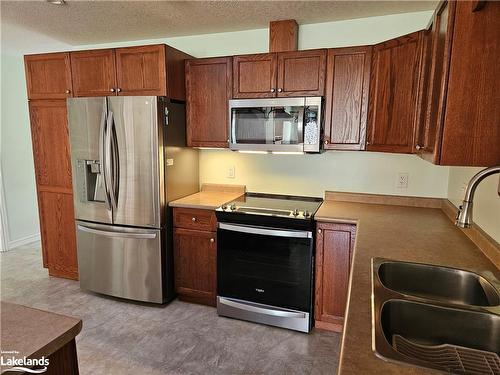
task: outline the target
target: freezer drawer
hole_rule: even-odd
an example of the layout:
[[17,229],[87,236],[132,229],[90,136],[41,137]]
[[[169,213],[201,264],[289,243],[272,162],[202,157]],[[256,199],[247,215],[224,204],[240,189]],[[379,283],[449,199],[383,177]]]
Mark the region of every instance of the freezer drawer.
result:
[[77,245],[80,285],[84,289],[112,296],[147,302],[164,303],[162,271],[162,263],[164,259],[161,243],[161,231],[156,229],[150,229],[128,228],[77,221]]

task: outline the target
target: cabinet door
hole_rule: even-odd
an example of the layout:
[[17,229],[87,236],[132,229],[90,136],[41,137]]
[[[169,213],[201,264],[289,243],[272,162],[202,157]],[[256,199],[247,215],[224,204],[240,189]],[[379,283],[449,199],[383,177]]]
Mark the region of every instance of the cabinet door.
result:
[[73,52],[70,53],[72,70],[72,77],[74,96],[79,97],[90,97],[115,95],[116,87],[115,55],[113,49],[105,49],[103,50],[97,50]]
[[216,300],[216,253],[217,249],[216,242],[216,233],[176,228],[174,230],[174,256],[175,278],[175,288],[177,293],[185,300],[202,303],[215,306]]
[[49,53],[45,54],[31,55],[24,56],[26,77],[28,96],[29,99],[64,99],[72,96],[71,70],[69,53]]
[[228,101],[231,96],[232,79],[231,58],[210,58],[206,59],[186,60],[186,108],[187,144],[191,147],[228,147],[228,137],[229,117]]
[[440,148],[443,122],[448,79],[449,66],[453,28],[454,15],[456,2],[444,1],[436,13],[433,23],[431,35],[430,66],[427,87],[426,110],[422,113],[421,118],[419,132],[417,133],[416,148],[421,157],[433,163],[439,163]]
[[371,59],[371,46],[363,47],[341,48],[328,50],[326,99],[325,128],[325,149],[352,150],[365,150],[365,145],[368,105],[368,101]]
[[78,280],[78,269],[76,245],[75,225],[73,203],[73,198],[72,194],[44,191],[38,191],[40,225],[43,251],[46,255],[49,272],[51,276],[73,279]]
[[440,164],[445,165],[474,166],[491,166],[500,164],[500,91],[498,87],[500,72],[500,2],[493,1],[479,2],[457,1],[456,6],[448,83]]
[[369,111],[369,128],[367,149],[371,151],[406,153],[411,153],[413,149],[414,132],[417,120],[417,102],[419,85],[422,36],[422,32],[416,32],[373,46],[370,86]]
[[276,91],[277,57],[275,53],[268,53],[266,54],[260,54],[237,56],[233,56],[233,75],[234,79],[233,90],[233,98],[259,98],[276,97]]
[[29,102],[31,128],[36,180],[38,188],[61,189],[68,193],[72,193],[72,178],[66,104],[64,100],[37,100]]
[[308,96],[323,96],[325,89],[326,66],[327,50],[322,48],[321,50],[310,50],[278,53],[278,66],[277,97]]
[[315,301],[315,323],[316,327],[338,331],[342,330],[347,301],[348,285],[351,261],[356,229],[355,225],[346,224],[318,223],[318,231],[316,243],[316,266]]
[[165,45],[152,45],[150,46],[145,46],[121,48],[115,49],[117,80],[117,87],[118,95],[148,95],[167,96],[166,83],[166,74]]

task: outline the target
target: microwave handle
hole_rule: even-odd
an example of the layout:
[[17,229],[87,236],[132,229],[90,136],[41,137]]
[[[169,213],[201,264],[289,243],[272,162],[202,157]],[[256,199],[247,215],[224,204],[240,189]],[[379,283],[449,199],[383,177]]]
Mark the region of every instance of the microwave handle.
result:
[[218,226],[220,229],[238,232],[245,233],[264,235],[269,236],[281,237],[296,238],[312,238],[312,232],[310,231],[283,230],[282,229],[266,228],[249,226],[230,224],[223,223],[219,223]]

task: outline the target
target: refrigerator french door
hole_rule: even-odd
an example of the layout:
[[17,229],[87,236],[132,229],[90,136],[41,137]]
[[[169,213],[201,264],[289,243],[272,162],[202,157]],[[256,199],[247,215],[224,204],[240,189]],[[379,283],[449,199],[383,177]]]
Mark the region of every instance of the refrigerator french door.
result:
[[[182,149],[185,131],[184,118],[184,105],[158,97],[129,97],[81,98],[68,98],[68,109],[73,173],[75,217],[77,224],[77,246],[80,282],[81,288],[104,294],[141,301],[162,303],[173,298],[172,261],[167,240],[166,203],[167,199],[165,153],[168,148],[166,133],[171,132],[170,141],[176,140],[175,148]],[[184,190],[171,186],[178,196],[186,195],[196,191],[197,179],[190,184],[184,180]],[[169,178],[173,181],[178,180],[175,175],[180,173],[178,166],[171,168]],[[197,169],[188,167],[183,170],[188,176],[191,169]]]

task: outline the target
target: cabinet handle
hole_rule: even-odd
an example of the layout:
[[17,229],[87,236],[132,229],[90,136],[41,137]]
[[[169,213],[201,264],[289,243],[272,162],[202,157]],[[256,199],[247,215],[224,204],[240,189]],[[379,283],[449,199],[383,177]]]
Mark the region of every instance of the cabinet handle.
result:
[[276,91],[275,88],[271,88],[270,92],[271,90],[271,93],[274,93]]
[[111,92],[115,92],[115,88],[111,88],[110,91]]
[[67,89],[65,92],[66,94],[70,94],[71,92],[71,90]]
[[282,92],[284,90],[282,88],[278,88],[278,92]]
[[210,238],[210,243],[214,243],[215,241],[215,239],[214,238]]
[[196,222],[196,217],[193,217],[192,220],[192,222]]
[[121,92],[123,90],[121,88],[117,88],[116,90],[117,92]]
[[318,234],[322,234],[322,229],[318,229],[317,233],[318,231]]

